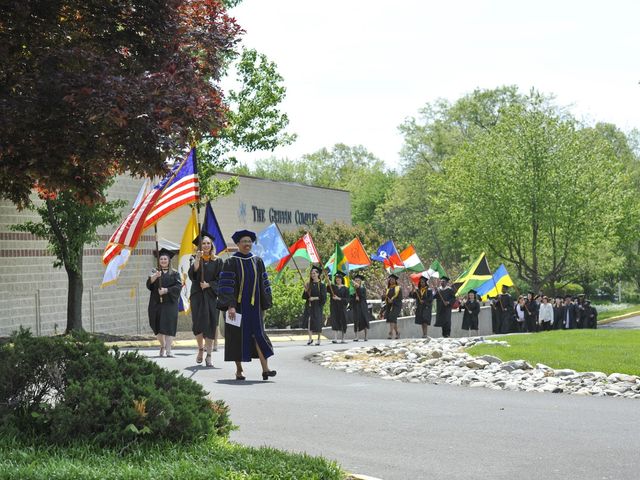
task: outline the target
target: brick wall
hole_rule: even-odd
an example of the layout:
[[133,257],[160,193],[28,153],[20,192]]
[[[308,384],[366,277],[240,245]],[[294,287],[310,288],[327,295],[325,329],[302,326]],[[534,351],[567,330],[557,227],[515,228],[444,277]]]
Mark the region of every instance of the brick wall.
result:
[[[47,242],[26,233],[11,231],[8,226],[30,220],[39,221],[38,215],[29,211],[18,211],[10,202],[0,201],[0,336],[6,336],[21,325],[40,335],[48,335],[64,331],[66,326],[67,278],[65,270],[52,268],[54,258],[47,252]],[[146,278],[155,263],[153,229],[145,233],[120,276],[118,284],[100,288],[104,272],[101,256],[109,237],[115,229],[115,225],[99,230],[100,244],[85,247],[83,262],[83,326],[87,331],[120,334],[152,333],[148,325],[147,308],[149,295],[145,285]],[[260,230],[270,225],[269,210],[291,213],[291,223],[280,224],[283,229],[297,228],[296,211],[315,215],[326,222],[341,221],[350,224],[351,210],[348,192],[317,188],[283,182],[275,182],[249,177],[241,177],[239,187],[234,195],[216,200],[212,205],[228,242],[233,231],[242,228]],[[189,215],[188,207],[182,207],[158,223],[159,237],[179,244]],[[121,198],[129,201],[128,212],[143,181],[121,176],[109,191],[109,199]],[[190,317],[179,316],[179,330],[190,330]],[[262,221],[254,221],[253,206],[264,209],[266,215]],[[177,265],[177,256],[172,263]]]

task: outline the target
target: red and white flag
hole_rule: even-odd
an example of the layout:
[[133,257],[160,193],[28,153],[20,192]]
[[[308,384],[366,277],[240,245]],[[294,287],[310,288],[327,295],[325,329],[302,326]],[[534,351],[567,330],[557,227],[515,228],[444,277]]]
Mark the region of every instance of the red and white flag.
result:
[[105,266],[124,247],[135,248],[143,231],[154,224],[161,218],[177,208],[187,203],[197,202],[199,198],[199,189],[196,166],[195,149],[194,147],[186,159],[176,162],[169,173],[148,193],[140,203],[136,205],[110,238],[107,248],[103,256],[103,262]]

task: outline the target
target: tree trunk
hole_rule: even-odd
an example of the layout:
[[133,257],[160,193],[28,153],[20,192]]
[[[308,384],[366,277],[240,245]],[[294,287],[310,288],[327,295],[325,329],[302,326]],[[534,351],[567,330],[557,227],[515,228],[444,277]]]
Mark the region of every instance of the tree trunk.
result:
[[65,266],[68,277],[68,292],[67,315],[67,324],[66,333],[68,333],[72,330],[83,330],[82,323],[82,305],[83,287],[82,264],[82,252],[80,252],[77,271],[71,268]]

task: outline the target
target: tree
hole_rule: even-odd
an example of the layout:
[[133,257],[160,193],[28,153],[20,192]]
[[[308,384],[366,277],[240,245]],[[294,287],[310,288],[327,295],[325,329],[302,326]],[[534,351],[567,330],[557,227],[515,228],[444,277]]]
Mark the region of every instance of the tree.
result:
[[418,117],[408,119],[398,128],[405,138],[401,153],[404,169],[398,179],[389,185],[386,201],[378,207],[375,218],[376,223],[384,235],[401,242],[413,242],[419,254],[430,259],[437,258],[450,269],[460,265],[463,260],[463,247],[455,228],[447,218],[448,206],[434,202],[439,195],[437,179],[445,174],[446,160],[455,155],[467,143],[473,142],[477,136],[492,129],[497,123],[503,109],[509,106],[524,103],[524,97],[515,86],[505,86],[492,89],[477,89],[453,103],[440,99],[422,108]]
[[[162,172],[167,158],[182,155],[184,146],[203,137],[200,153],[201,196],[210,199],[232,192],[238,180],[218,181],[212,175],[231,161],[220,156],[230,148],[265,149],[294,138],[282,132],[289,120],[276,109],[286,93],[275,65],[253,50],[243,50],[239,56],[235,49],[240,29],[217,2],[207,0],[187,1],[168,0],[150,6],[127,2],[105,7],[99,2],[58,1],[41,10],[34,2],[7,7],[6,22],[0,24],[0,34],[10,67],[1,74],[0,104],[8,121],[0,126],[0,195],[13,200],[20,207],[33,207],[27,194],[35,186],[45,204],[37,209],[44,221],[15,227],[49,239],[56,267],[64,266],[69,277],[68,328],[82,328],[81,310],[82,290],[82,241],[93,242],[97,226],[116,223],[121,202],[105,203],[103,193],[116,174],[125,170],[134,175]],[[240,90],[229,94],[230,104],[223,104],[218,80],[227,73],[234,58],[238,58],[237,67]],[[13,172],[14,163],[20,169],[22,161],[30,164],[23,178]],[[82,229],[66,219],[93,216],[93,221],[82,221]],[[233,7],[239,0],[225,0],[224,6]],[[42,116],[45,125],[35,123]]]
[[238,173],[243,172],[278,181],[285,181],[301,183],[316,186],[342,189],[350,191],[353,223],[361,225],[370,224],[373,220],[376,207],[385,200],[387,192],[395,177],[395,173],[385,168],[384,162],[361,146],[348,146],[344,144],[335,144],[331,150],[324,148],[310,154],[305,154],[298,160],[271,158],[258,161],[252,170],[243,165],[236,169]]
[[136,175],[152,176],[166,171],[165,160],[182,153],[188,144],[203,132],[214,132],[223,125],[225,109],[221,92],[216,82],[236,43],[240,28],[227,14],[222,4],[212,0],[160,0],[156,2],[123,1],[106,3],[98,0],[57,0],[49,2],[9,0],[0,9],[0,56],[3,60],[0,84],[0,197],[9,199],[21,208],[30,204],[29,194],[34,186],[45,192],[71,191],[80,202],[89,203],[103,200],[104,187],[114,175],[126,172]]
[[86,244],[98,244],[99,238],[96,232],[99,227],[116,223],[120,217],[120,209],[127,203],[122,200],[118,200],[102,203],[85,204],[79,203],[71,192],[65,191],[56,196],[49,194],[38,207],[32,204],[28,208],[37,212],[41,218],[40,222],[29,221],[19,225],[14,225],[10,228],[16,231],[28,232],[49,242],[49,249],[56,258],[54,262],[54,267],[59,268],[64,267],[68,277],[67,322],[66,332],[73,330],[82,330],[82,307],[83,279],[82,275],[83,249]]
[[617,229],[624,216],[623,208],[632,192],[629,188],[628,171],[613,147],[597,130],[581,127],[575,120],[551,107],[545,97],[532,91],[525,105],[517,104],[504,108],[495,126],[475,137],[473,142],[466,143],[459,152],[443,163],[444,175],[438,177],[437,187],[442,193],[437,199],[446,220],[454,224],[466,251],[488,250],[495,258],[513,265],[519,276],[537,290],[548,284],[553,290],[558,282],[576,279],[579,274],[579,266],[591,258],[605,259],[615,244]]
[[[336,243],[342,246],[355,238],[359,238],[368,254],[374,253],[378,247],[386,240],[375,231],[371,225],[360,225],[352,226],[337,222],[329,224],[319,221],[310,226],[283,232],[283,237],[287,245],[291,245],[308,231],[311,235],[322,261],[326,263],[334,252]],[[372,266],[358,271],[364,275],[372,292],[372,298],[382,293],[382,288],[386,274],[380,262],[372,262]],[[295,268],[294,264],[290,261],[289,268]]]

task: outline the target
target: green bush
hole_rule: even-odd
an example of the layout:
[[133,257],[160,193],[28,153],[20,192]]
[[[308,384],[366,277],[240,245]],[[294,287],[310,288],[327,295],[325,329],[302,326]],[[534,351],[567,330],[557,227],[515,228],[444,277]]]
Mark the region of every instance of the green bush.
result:
[[584,290],[582,286],[578,284],[574,283],[569,283],[563,287],[562,292],[563,295],[572,295],[572,296],[584,293]]
[[271,285],[273,301],[273,305],[270,309],[266,311],[265,324],[266,328],[285,328],[288,326],[297,326],[297,322],[304,312],[304,300],[302,299],[303,285],[299,275],[296,270],[285,268],[278,279],[276,280],[277,274],[270,270],[269,274],[271,281]]
[[151,361],[135,353],[121,353],[116,349],[112,352],[100,341],[83,332],[59,337],[33,337],[27,329],[13,334],[10,342],[0,347],[0,435],[22,433],[51,443],[64,444],[70,441],[86,441],[101,445],[119,445],[134,442],[167,440],[177,442],[192,441],[205,435],[227,436],[232,428],[228,415],[228,409],[222,401],[212,402],[199,384],[178,374],[163,369]]

